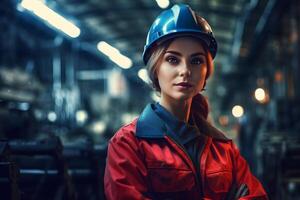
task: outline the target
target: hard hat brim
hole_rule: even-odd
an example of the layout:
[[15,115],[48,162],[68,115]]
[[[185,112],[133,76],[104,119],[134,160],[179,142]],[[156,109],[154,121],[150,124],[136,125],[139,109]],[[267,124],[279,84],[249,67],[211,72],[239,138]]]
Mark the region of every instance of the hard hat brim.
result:
[[183,30],[181,29],[180,31],[174,30],[169,32],[169,33],[162,36],[157,40],[147,45],[145,45],[143,55],[143,60],[145,64],[146,65],[150,57],[150,52],[155,46],[160,45],[165,42],[171,39],[182,37],[192,37],[197,39],[205,45],[205,49],[206,47],[209,53],[210,52],[213,59],[215,57],[217,50],[217,43],[213,36],[210,37],[207,33],[203,33],[202,31],[188,30]]

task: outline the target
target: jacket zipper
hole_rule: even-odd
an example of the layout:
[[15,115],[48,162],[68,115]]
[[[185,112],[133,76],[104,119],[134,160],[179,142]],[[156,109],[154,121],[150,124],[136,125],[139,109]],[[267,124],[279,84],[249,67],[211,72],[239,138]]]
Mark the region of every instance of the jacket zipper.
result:
[[195,164],[185,149],[172,138],[167,135],[165,136],[175,143],[176,145],[177,146],[184,152],[186,156],[192,164],[193,168],[194,166],[194,171],[197,173],[193,175],[197,176],[196,177],[196,183],[198,187],[200,190],[200,195],[203,196],[202,186],[201,183],[200,185],[201,181],[200,163],[200,159],[199,159],[203,151],[201,151],[198,157],[197,162],[200,164],[198,166],[197,163],[195,167]]
[[[208,141],[206,137],[202,138],[204,139],[204,143],[201,145],[203,145],[201,149],[197,158],[197,163],[199,164],[198,168],[200,176],[201,174],[201,167],[202,161],[201,163],[201,158],[206,147],[208,143]],[[202,180],[200,180],[202,184],[201,185],[200,189],[202,193],[202,196],[204,196],[204,172],[203,174],[200,178],[202,178]],[[204,171],[204,165],[202,169]],[[205,164],[205,162],[203,159],[202,162],[203,160]]]

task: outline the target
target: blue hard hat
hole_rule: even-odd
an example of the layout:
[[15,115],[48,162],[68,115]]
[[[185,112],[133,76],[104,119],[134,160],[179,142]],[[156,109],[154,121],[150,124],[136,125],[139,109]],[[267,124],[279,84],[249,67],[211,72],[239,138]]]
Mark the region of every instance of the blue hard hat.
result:
[[144,63],[147,64],[150,57],[150,51],[156,44],[160,44],[165,41],[169,39],[181,36],[190,36],[198,38],[206,45],[213,58],[215,57],[217,50],[217,42],[213,34],[210,26],[207,21],[195,13],[188,5],[184,4],[176,4],[171,8],[164,11],[157,17],[151,26],[147,36],[146,43],[144,47],[143,58]]

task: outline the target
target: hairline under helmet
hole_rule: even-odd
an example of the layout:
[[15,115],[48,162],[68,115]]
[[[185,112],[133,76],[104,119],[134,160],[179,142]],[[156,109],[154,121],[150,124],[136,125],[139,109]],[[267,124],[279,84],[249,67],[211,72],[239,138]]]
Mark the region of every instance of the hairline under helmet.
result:
[[151,56],[151,49],[156,48],[154,47],[160,45],[163,43],[169,40],[170,40],[183,37],[191,37],[197,39],[204,45],[207,50],[207,52],[211,53],[209,49],[210,42],[209,38],[205,37],[206,36],[205,33],[201,33],[198,31],[192,31],[190,30],[186,32],[178,32],[174,31],[172,32],[167,35],[163,36],[157,41],[156,41],[149,46],[147,50],[145,60],[145,64],[147,64]]

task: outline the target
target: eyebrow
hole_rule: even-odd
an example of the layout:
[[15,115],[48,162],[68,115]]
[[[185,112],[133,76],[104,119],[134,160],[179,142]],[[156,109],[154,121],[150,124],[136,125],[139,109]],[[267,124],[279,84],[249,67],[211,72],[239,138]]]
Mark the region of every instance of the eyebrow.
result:
[[[191,54],[191,57],[194,57],[200,55],[204,56],[206,55],[202,52],[198,52]],[[179,52],[175,51],[166,51],[166,53],[169,53],[174,54],[180,56],[181,56],[183,55]]]

